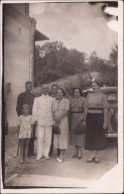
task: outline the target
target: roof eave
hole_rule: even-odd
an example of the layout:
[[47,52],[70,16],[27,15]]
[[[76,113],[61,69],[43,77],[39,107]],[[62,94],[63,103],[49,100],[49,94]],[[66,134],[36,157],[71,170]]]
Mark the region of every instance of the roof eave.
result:
[[50,39],[42,33],[36,29],[35,32],[35,41],[39,41],[48,40]]

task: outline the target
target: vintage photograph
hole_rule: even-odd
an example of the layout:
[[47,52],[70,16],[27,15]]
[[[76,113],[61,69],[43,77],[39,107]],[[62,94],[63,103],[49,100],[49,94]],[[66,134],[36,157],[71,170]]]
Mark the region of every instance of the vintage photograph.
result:
[[96,185],[100,185],[104,192],[107,190],[108,185],[104,185],[102,181],[109,180],[109,172],[117,172],[118,156],[118,10],[119,8],[118,1],[103,1],[97,2],[93,1],[71,2],[16,2],[12,2],[2,3],[3,31],[3,82],[2,133],[2,179],[3,189],[34,188],[90,188]]

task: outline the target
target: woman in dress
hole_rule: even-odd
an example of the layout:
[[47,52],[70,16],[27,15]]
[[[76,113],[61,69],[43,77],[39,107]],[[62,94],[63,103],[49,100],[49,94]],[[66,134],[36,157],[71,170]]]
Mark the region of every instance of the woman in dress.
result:
[[59,134],[54,134],[54,146],[55,148],[59,148],[60,150],[60,155],[58,159],[57,157],[58,162],[63,162],[65,154],[65,150],[68,149],[69,141],[69,134],[68,119],[67,115],[69,110],[69,100],[64,98],[65,94],[64,90],[61,88],[60,87],[57,91],[57,99],[58,100],[54,101],[53,106],[53,117],[56,125],[57,124],[60,128],[61,133]]
[[82,157],[82,149],[84,146],[85,136],[84,132],[83,134],[77,134],[75,133],[75,129],[79,123],[83,121],[84,117],[85,102],[85,98],[83,97],[81,97],[81,90],[79,88],[75,88],[73,91],[74,98],[71,99],[70,107],[71,117],[71,124],[70,122],[71,130],[71,134],[70,141],[71,145],[74,145],[75,147],[74,153],[72,157],[72,158],[76,158],[81,159]]
[[[86,119],[86,132],[85,145],[85,149],[89,150],[90,156],[88,160],[87,161],[88,163],[92,162],[99,163],[100,161],[99,150],[101,150],[105,149],[106,141],[105,134],[105,130],[107,127],[107,96],[100,92],[100,85],[97,81],[93,81],[92,84],[93,93],[89,94],[88,95],[86,101],[85,117]],[[85,121],[84,119],[84,123],[85,125]]]

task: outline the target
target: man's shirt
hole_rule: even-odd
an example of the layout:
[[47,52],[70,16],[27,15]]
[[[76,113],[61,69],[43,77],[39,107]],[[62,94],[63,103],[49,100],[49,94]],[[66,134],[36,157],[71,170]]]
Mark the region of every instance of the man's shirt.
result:
[[56,100],[48,95],[43,95],[37,98],[35,98],[33,108],[33,115],[34,121],[38,121],[38,125],[47,126],[53,125],[53,118],[52,111],[53,101]]

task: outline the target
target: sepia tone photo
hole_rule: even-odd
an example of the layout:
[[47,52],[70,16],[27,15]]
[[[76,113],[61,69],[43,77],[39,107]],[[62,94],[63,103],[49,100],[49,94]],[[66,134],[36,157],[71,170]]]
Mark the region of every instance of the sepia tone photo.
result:
[[[109,180],[109,174],[118,172],[118,67],[118,12],[119,6],[118,1],[103,1],[97,2],[93,1],[89,2],[84,1],[80,2],[43,2],[12,2],[2,3],[3,34],[3,79],[2,126],[2,179],[3,189],[18,189],[33,188],[48,189],[69,188],[73,189],[78,188],[87,189],[96,188],[98,184],[101,188],[101,192],[109,192],[108,185],[102,182]],[[115,182],[116,187],[118,182]]]

